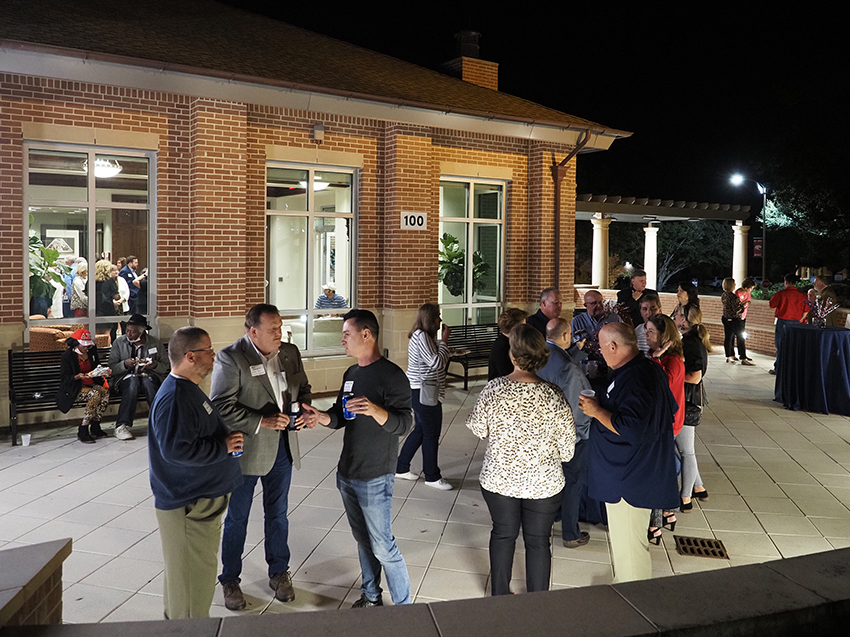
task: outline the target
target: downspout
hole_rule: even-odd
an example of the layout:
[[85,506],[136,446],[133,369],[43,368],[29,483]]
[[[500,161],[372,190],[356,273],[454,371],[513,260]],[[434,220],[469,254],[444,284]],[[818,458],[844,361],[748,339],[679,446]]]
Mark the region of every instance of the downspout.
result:
[[561,187],[561,183],[568,171],[568,162],[580,152],[590,139],[590,131],[584,131],[578,141],[575,147],[560,163],[556,164],[553,156],[553,163],[551,169],[554,185],[554,232],[555,238],[553,286],[560,289],[560,271],[561,265],[560,260],[561,208],[560,203]]

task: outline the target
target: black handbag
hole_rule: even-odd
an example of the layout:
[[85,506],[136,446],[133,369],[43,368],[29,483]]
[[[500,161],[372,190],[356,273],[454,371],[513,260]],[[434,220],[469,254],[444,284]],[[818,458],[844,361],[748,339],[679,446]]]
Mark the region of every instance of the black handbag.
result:
[[697,384],[685,383],[685,408],[684,425],[691,426],[698,426],[701,421],[703,399],[702,401],[702,382]]

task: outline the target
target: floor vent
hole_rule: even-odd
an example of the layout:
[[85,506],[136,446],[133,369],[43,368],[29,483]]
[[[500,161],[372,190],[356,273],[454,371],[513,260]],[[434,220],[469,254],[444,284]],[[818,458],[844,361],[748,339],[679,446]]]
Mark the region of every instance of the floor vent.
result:
[[715,539],[687,537],[674,535],[677,552],[681,555],[713,558],[720,559],[730,559],[722,541]]

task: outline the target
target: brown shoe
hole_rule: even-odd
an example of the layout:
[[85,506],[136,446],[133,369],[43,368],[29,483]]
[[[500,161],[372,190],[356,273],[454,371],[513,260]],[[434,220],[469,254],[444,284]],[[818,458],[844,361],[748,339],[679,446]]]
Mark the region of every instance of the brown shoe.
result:
[[291,579],[291,573],[288,571],[275,574],[269,581],[269,586],[275,593],[275,598],[283,602],[289,602],[295,600],[295,595]]
[[236,611],[245,609],[247,605],[246,601],[240,587],[239,582],[234,581],[223,584],[223,591],[225,602],[225,607],[229,610]]

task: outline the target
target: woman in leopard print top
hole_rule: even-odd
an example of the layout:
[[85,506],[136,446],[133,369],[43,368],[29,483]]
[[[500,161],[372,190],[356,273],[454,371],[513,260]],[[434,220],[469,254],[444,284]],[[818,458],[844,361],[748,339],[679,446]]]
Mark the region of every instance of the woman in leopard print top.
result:
[[575,443],[575,429],[570,405],[560,388],[541,379],[534,373],[545,365],[549,353],[542,335],[531,326],[520,324],[510,332],[510,353],[516,369],[510,375],[492,380],[486,385],[466,423],[477,437],[488,440],[480,479],[481,488],[493,522],[489,546],[493,595],[510,594],[510,581],[515,544],[521,526],[526,550],[526,582],[528,592],[548,590],[551,566],[550,535],[555,516],[560,507],[565,482],[561,463],[572,459]]

